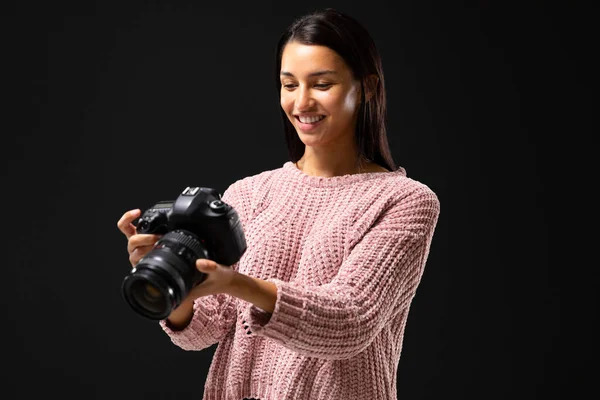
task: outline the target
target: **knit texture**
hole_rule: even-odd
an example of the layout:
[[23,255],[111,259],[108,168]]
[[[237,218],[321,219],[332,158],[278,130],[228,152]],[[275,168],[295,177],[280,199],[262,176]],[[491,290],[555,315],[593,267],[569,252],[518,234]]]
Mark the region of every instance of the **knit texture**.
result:
[[355,174],[327,178],[307,175],[289,161],[284,166],[235,181],[223,194],[223,200],[234,207],[240,216],[248,247],[239,262],[231,267],[241,273],[272,282],[277,286],[277,300],[272,314],[240,299],[224,294],[201,297],[194,302],[194,318],[185,329],[173,332],[163,320],[160,324],[173,343],[185,350],[201,350],[218,343],[204,388],[203,400],[239,400],[253,397],[262,400],[339,400],[355,399],[388,400],[396,399],[396,377],[408,313],[424,270],[440,208],[437,196],[427,185],[407,177],[404,168],[389,172]]

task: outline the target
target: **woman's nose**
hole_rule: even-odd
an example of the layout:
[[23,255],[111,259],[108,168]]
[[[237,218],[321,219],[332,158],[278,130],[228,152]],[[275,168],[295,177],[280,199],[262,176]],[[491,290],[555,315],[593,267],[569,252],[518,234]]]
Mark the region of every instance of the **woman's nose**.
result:
[[310,90],[305,87],[298,87],[295,107],[298,110],[305,110],[310,109],[313,105],[313,101]]

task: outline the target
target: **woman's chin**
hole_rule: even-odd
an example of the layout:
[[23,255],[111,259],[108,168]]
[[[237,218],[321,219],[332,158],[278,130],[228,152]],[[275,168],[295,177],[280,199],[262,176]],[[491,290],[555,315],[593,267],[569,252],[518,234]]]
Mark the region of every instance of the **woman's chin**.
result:
[[322,141],[317,138],[313,137],[305,137],[308,135],[304,135],[300,133],[298,134],[299,138],[304,145],[310,147],[316,147],[323,143],[322,142]]

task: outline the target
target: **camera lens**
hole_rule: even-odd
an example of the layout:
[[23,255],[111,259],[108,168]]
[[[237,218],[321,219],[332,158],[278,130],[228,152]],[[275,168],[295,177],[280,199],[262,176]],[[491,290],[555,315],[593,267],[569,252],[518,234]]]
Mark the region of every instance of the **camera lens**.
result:
[[153,313],[160,313],[167,308],[167,300],[162,294],[160,290],[150,283],[142,281],[137,281],[131,288],[133,299],[144,308]]
[[198,258],[209,258],[208,253],[196,236],[187,231],[179,230],[166,233],[146,256],[142,258],[131,272],[124,280],[122,286],[122,293],[129,305],[139,314],[147,318],[155,320],[165,319],[181,302],[195,284],[202,280],[206,276],[196,269],[195,263]]

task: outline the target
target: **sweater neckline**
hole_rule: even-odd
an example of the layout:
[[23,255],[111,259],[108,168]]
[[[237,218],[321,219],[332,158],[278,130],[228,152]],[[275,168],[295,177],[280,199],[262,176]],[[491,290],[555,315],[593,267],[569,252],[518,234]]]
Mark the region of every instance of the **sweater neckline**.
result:
[[329,177],[322,177],[309,175],[300,170],[292,161],[286,161],[283,166],[284,170],[287,170],[290,174],[301,182],[316,187],[336,187],[370,180],[376,178],[382,178],[396,176],[406,176],[406,170],[402,167],[398,167],[398,169],[394,171],[380,172],[368,172]]

